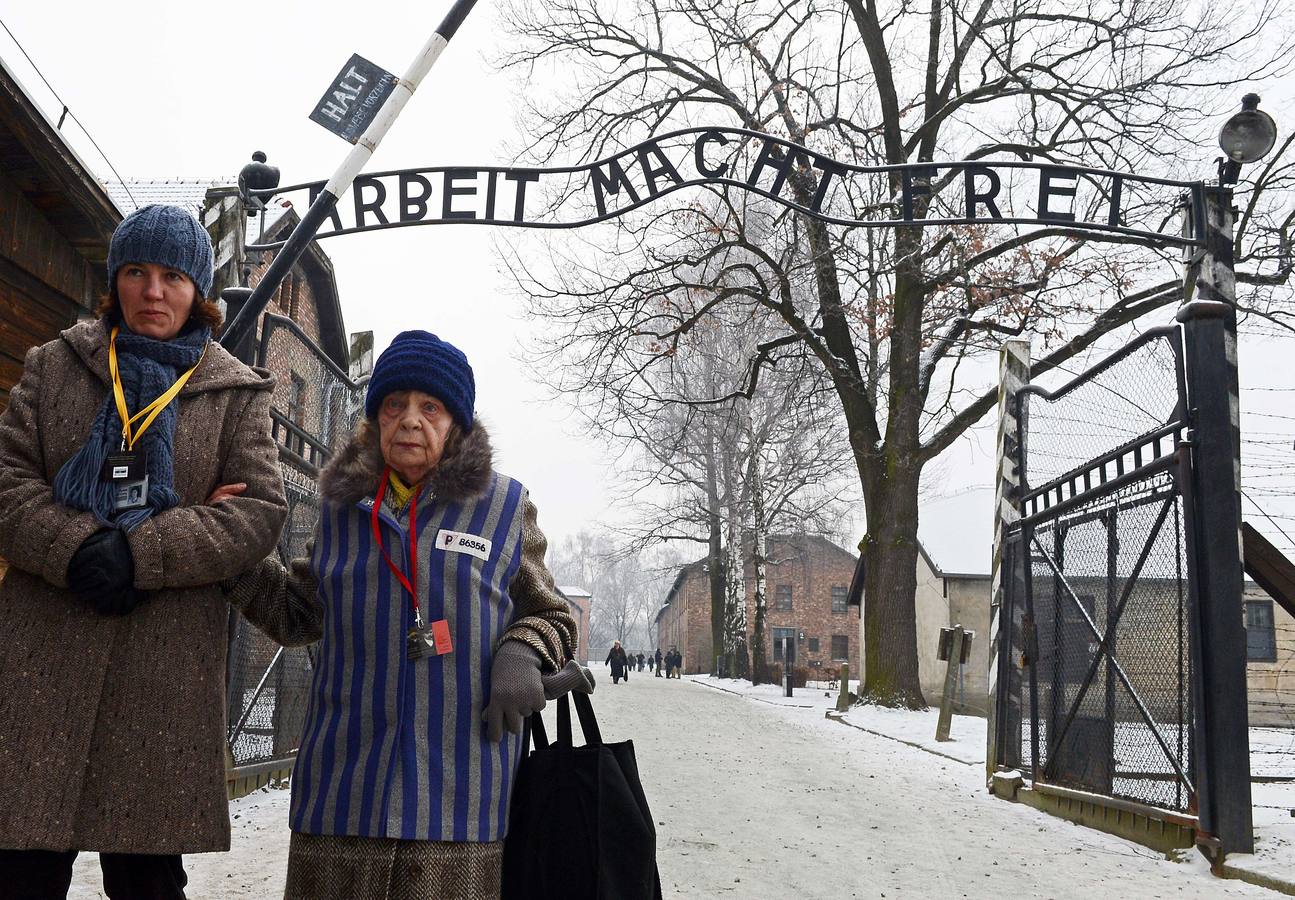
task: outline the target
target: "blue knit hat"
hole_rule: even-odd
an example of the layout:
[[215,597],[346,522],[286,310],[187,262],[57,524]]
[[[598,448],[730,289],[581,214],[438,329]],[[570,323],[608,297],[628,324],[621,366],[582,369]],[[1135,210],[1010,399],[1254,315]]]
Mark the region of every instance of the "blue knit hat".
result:
[[213,252],[210,237],[198,221],[184,209],[171,205],[151,204],[128,215],[114,231],[110,244],[107,267],[110,284],[114,283],[118,269],[128,263],[153,263],[185,273],[194,283],[200,296],[207,298],[213,283]]
[[475,385],[472,368],[462,351],[431,333],[419,330],[401,332],[380,355],[373,369],[367,391],[365,413],[371,419],[376,418],[382,401],[387,394],[403,390],[419,390],[434,396],[443,402],[455,421],[466,431],[471,429],[474,417]]

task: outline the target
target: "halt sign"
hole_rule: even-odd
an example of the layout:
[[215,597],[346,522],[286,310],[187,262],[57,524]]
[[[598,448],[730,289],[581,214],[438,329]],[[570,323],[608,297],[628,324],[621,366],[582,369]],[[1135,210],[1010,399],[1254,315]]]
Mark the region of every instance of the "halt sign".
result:
[[396,76],[355,53],[333,81],[310,115],[310,119],[353,144],[357,143],[390,94],[397,80]]

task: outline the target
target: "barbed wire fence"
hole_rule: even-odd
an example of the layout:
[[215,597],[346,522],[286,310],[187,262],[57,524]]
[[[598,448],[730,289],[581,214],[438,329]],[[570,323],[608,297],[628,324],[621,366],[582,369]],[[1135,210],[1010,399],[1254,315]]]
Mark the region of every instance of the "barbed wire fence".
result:
[[[1274,397],[1291,397],[1295,390],[1288,387],[1243,387],[1242,392],[1242,518],[1289,559],[1295,559],[1295,417],[1282,403],[1273,404]],[[1247,589],[1247,601],[1253,596],[1264,608],[1247,611],[1247,626],[1266,630],[1272,637],[1257,636],[1250,642],[1262,660],[1252,660],[1249,705],[1251,725],[1251,778],[1258,783],[1286,783],[1291,786],[1291,802],[1295,802],[1295,619],[1277,603],[1264,600],[1258,591]]]
[[[265,316],[255,362],[277,376],[271,408],[272,433],[278,447],[288,509],[278,551],[285,564],[305,554],[319,514],[318,474],[330,455],[353,430],[362,415],[366,380],[354,381],[292,320],[272,314]],[[281,648],[239,616],[230,646],[228,698],[228,736],[235,778],[262,780],[290,769],[302,731],[314,669],[313,648]]]

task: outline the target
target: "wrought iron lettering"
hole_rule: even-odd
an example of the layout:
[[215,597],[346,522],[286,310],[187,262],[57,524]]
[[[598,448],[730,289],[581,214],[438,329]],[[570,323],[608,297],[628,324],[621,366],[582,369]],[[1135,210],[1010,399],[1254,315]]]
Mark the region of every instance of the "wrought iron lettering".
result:
[[[732,188],[750,191],[825,222],[857,227],[988,225],[1042,227],[1098,239],[1111,234],[1155,244],[1198,245],[1206,230],[1201,226],[1203,183],[1033,161],[923,162],[891,166],[859,166],[832,159],[781,138],[743,129],[693,128],[660,135],[605,159],[578,166],[545,168],[435,167],[372,173],[354,182],[351,203],[340,202],[318,237],[391,227],[458,222],[544,228],[573,228],[613,218],[673,192],[689,187]],[[1187,234],[1163,230],[1173,208],[1186,203],[1193,223]],[[263,197],[307,192],[313,200],[323,183],[308,183],[254,193]]]

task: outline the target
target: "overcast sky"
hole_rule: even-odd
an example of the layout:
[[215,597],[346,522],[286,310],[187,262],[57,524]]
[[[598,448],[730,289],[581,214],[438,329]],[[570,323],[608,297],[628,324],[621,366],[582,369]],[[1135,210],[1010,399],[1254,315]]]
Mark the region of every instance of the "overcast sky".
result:
[[[218,5],[145,0],[95,4],[51,1],[4,4],[0,16],[124,178],[234,175],[258,148],[283,170],[283,184],[327,178],[350,146],[306,118],[349,54],[358,53],[399,75],[449,8],[449,1],[369,4],[328,0],[230,0]],[[571,409],[550,400],[517,361],[519,344],[535,331],[496,265],[490,228],[448,225],[333,238],[321,244],[334,260],[348,331],[373,330],[379,350],[403,328],[427,328],[464,349],[477,372],[477,412],[490,425],[499,451],[498,467],[528,484],[551,540],[625,515],[609,504],[608,452],[578,434]],[[518,85],[492,68],[486,58],[496,47],[495,13],[489,0],[482,0],[376,153],[369,170],[441,165],[508,164],[506,144],[517,140],[514,99],[519,90],[543,90],[543,85]],[[922,536],[941,565],[953,572],[987,568],[991,513],[993,422],[988,420],[948,452],[923,514]],[[1272,434],[1271,452],[1291,450],[1294,422],[1270,417],[1291,412],[1290,343],[1250,342],[1242,347],[1243,409],[1268,414],[1259,430]],[[0,33],[0,56],[53,119],[60,107],[6,34]],[[105,163],[70,122],[63,130],[93,172],[112,177]],[[1277,85],[1256,85],[1280,123],[1295,121],[1288,87],[1284,103]],[[1270,512],[1295,516],[1295,506],[1272,503]],[[1295,521],[1281,521],[1294,534]]]

